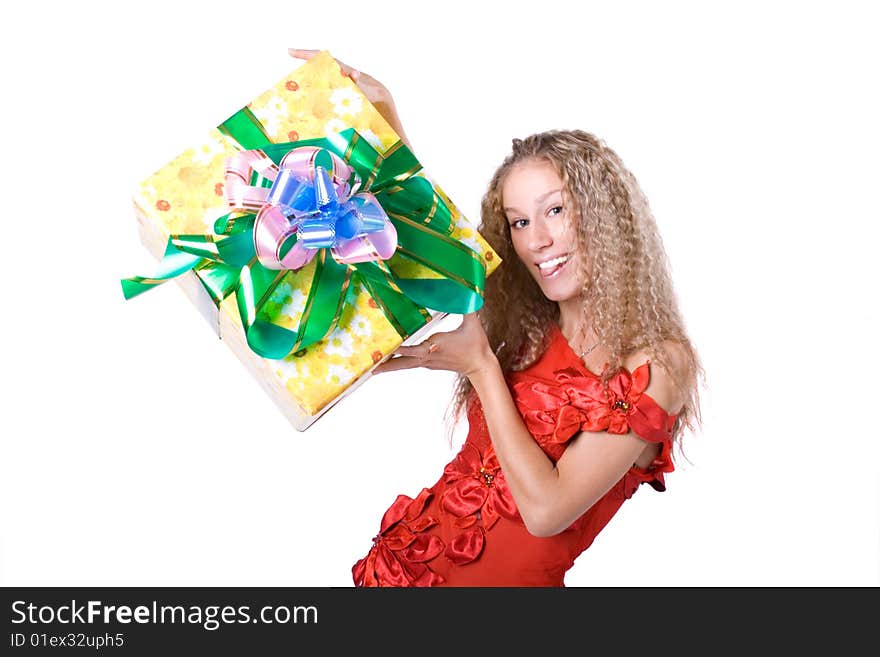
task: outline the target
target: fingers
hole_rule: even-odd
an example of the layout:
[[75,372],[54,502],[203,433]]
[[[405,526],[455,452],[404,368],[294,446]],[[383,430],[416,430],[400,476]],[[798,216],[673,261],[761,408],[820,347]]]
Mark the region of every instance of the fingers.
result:
[[391,359],[386,361],[375,368],[372,373],[380,373],[404,369],[429,366],[426,360],[430,354],[434,353],[439,349],[439,345],[431,340],[435,337],[432,335],[419,344],[415,345],[400,346],[396,351],[396,356]]
[[320,51],[312,49],[304,49],[288,48],[289,55],[295,58],[308,60],[315,56]]
[[409,369],[423,366],[425,361],[417,357],[403,356],[398,356],[384,362],[373,369],[373,373],[376,374],[404,369]]
[[[314,49],[304,49],[288,48],[289,55],[295,58],[309,60],[321,51]],[[337,59],[335,60],[342,70],[343,75],[350,77],[353,82],[357,83],[361,75],[361,73]]]
[[397,352],[400,356],[411,357],[424,360],[424,359],[430,352],[430,346],[427,341],[416,345],[398,347]]

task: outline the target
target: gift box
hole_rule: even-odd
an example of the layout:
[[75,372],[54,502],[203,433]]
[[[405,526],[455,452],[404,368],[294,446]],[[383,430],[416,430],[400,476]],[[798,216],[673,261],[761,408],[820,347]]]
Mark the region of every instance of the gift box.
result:
[[134,207],[142,243],[160,261],[158,273],[150,277],[135,276],[121,281],[127,299],[169,280],[175,281],[298,431],[303,431],[371,376],[372,370],[403,344],[418,343],[446,314],[471,312],[481,307],[483,282],[501,262],[495,252],[449,198],[329,53],[322,51],[191,145],[136,187]]

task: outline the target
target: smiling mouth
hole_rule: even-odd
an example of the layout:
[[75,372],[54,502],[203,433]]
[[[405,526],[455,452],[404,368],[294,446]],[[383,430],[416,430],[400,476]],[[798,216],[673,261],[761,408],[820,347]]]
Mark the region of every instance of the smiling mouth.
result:
[[567,264],[570,260],[570,255],[566,255],[543,262],[537,265],[542,277],[546,279],[556,277]]

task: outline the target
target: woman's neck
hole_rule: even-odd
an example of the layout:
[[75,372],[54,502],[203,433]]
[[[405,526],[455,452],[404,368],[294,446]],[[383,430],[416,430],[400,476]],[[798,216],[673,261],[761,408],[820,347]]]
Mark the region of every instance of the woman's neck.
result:
[[587,338],[587,334],[592,332],[586,330],[584,323],[583,300],[580,297],[558,302],[559,310],[559,318],[558,323],[563,334],[569,343],[576,346],[580,344]]

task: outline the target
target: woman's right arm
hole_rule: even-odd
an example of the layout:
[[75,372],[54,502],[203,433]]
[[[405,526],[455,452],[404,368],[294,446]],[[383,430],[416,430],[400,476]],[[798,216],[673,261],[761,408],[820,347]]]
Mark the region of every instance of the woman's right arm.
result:
[[[404,131],[391,93],[385,86],[373,77],[346,64],[337,59],[344,75],[348,76],[357,86],[379,113],[389,124],[405,145],[412,150],[412,146]],[[321,51],[309,49],[297,49],[291,48],[287,51],[293,58],[309,60]]]

